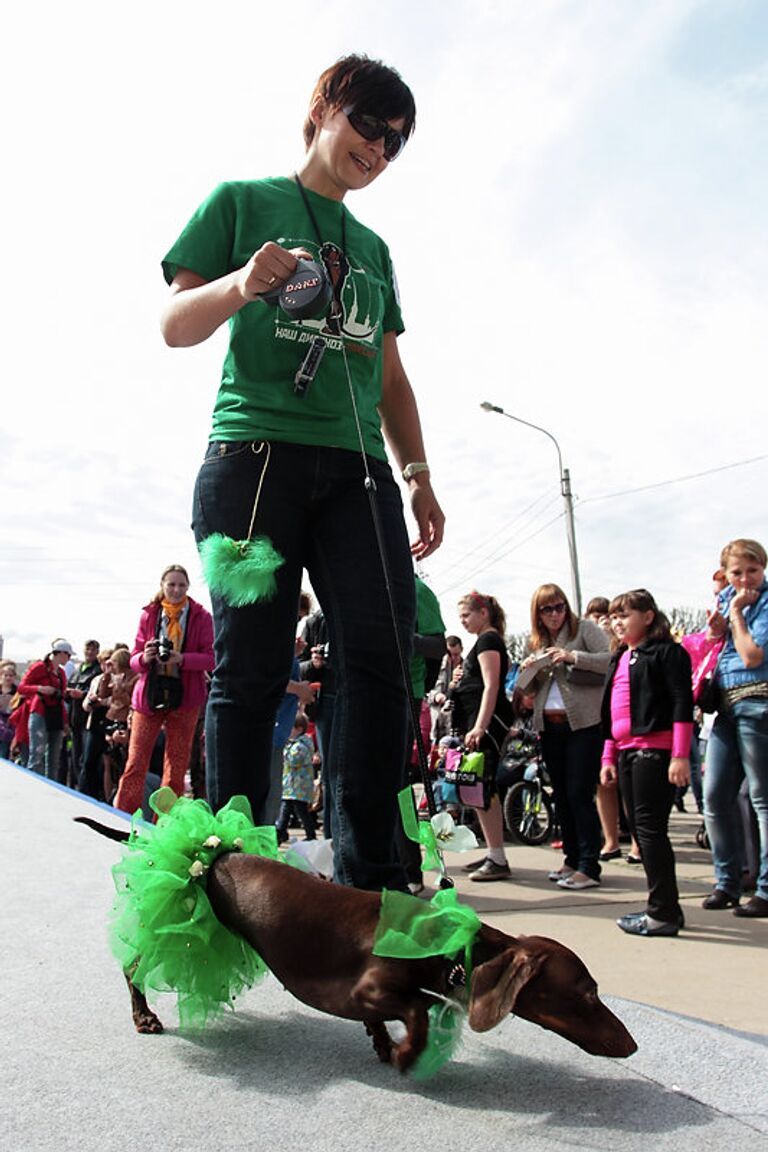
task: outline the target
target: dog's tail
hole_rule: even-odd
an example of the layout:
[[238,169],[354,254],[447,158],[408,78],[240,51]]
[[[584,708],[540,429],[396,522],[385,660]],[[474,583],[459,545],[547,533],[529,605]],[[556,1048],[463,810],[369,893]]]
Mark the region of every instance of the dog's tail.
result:
[[75,822],[79,822],[88,826],[100,834],[112,840],[120,842],[124,842],[128,840],[130,836],[130,832],[122,829],[118,829],[107,826],[87,817],[81,816],[73,818]]

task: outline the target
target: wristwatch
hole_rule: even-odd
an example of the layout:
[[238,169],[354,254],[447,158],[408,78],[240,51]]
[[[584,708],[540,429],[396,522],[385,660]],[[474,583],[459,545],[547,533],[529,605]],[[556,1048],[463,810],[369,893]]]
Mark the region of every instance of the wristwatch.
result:
[[402,472],[402,477],[405,482],[408,482],[420,473],[430,473],[429,465],[425,462],[413,462],[406,465]]

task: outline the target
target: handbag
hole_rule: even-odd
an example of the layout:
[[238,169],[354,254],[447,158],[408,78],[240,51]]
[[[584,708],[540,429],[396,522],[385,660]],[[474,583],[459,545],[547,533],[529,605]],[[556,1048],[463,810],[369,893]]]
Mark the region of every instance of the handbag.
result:
[[[159,663],[153,661],[149,671],[146,698],[149,708],[154,712],[168,712],[180,708],[183,700],[183,682],[180,674],[172,676],[159,672]],[[162,612],[158,611],[154,637],[159,638],[162,632]],[[186,640],[186,631],[185,629],[181,650],[183,651]]]
[[721,693],[716,678],[717,670],[720,658],[725,642],[723,638],[708,651],[693,672],[693,694],[694,704],[704,713],[713,714],[721,708]]
[[565,669],[566,680],[572,685],[576,686],[595,687],[601,687],[605,684],[606,674],[602,672],[596,672],[591,670],[583,669],[571,664],[566,664]]
[[148,676],[146,701],[148,706],[152,712],[166,712],[178,709],[182,705],[183,695],[183,684],[180,676],[170,676],[158,673],[154,662]]
[[490,804],[490,782],[485,771],[485,757],[483,752],[467,752],[462,749],[450,749],[446,752],[444,778],[446,783],[455,787],[458,803],[465,806],[487,810]]

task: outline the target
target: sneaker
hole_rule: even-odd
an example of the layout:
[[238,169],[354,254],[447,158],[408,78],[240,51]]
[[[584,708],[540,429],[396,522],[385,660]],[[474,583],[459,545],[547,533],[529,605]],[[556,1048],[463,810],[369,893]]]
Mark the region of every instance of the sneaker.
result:
[[600,880],[579,872],[574,872],[569,875],[564,877],[557,882],[558,886],[569,890],[582,890],[600,886]]
[[472,872],[469,877],[471,881],[484,882],[509,879],[512,875],[508,864],[499,865],[489,858],[486,858],[477,869]]
[[[626,924],[635,921],[640,921],[644,919],[650,919],[646,911],[637,911],[639,912],[629,913],[617,919],[616,923],[626,931]],[[679,930],[685,927],[685,920],[683,912],[681,910],[675,919]],[[652,923],[658,923],[658,921],[652,921]]]
[[476,871],[483,866],[483,864],[490,858],[484,857],[466,864],[462,866],[462,871],[466,873],[471,873]]
[[574,874],[574,870],[564,865],[560,869],[551,871],[549,872],[547,877],[550,882],[558,882],[563,879],[570,877]]
[[644,913],[640,916],[628,915],[617,919],[616,924],[627,934],[643,936],[664,936],[669,937],[678,935],[680,928],[679,923],[666,923],[654,920]]

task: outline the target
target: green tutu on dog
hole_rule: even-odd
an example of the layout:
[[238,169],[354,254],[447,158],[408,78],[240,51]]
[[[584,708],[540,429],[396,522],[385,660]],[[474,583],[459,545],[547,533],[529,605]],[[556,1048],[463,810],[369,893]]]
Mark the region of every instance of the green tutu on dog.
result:
[[[205,800],[177,798],[170,788],[161,788],[149,798],[158,823],[149,825],[135,814],[121,860],[112,869],[117,892],[110,919],[110,942],[113,953],[133,984],[146,995],[148,991],[176,993],[181,1027],[198,1029],[223,1010],[232,1008],[236,997],[261,979],[269,970],[257,952],[240,936],[226,928],[216,917],[206,892],[206,874],[219,855],[226,852],[245,852],[299,867],[307,866],[296,853],[279,853],[275,826],[257,827],[253,823],[249,802],[242,796],[235,797],[215,815]],[[471,948],[480,923],[475,911],[459,902],[453,889],[437,893],[430,904],[402,892],[383,892],[373,954],[412,959],[437,955],[464,956],[468,977],[471,970]],[[429,1044],[412,1071],[417,1079],[431,1076],[456,1052],[465,1010],[458,1002],[436,996],[430,1015]]]
[[268,972],[265,963],[243,938],[227,929],[215,916],[206,893],[205,876],[212,863],[222,852],[241,851],[280,860],[275,827],[255,827],[249,803],[244,797],[235,797],[215,815],[206,801],[179,798],[168,788],[154,792],[149,802],[158,817],[157,824],[148,824],[135,815],[123,857],[112,869],[117,892],[110,923],[110,943],[114,955],[135,986],[146,995],[148,990],[177,993],[179,1018],[182,1027],[202,1027],[210,1017],[231,1006],[237,995],[260,980]]

